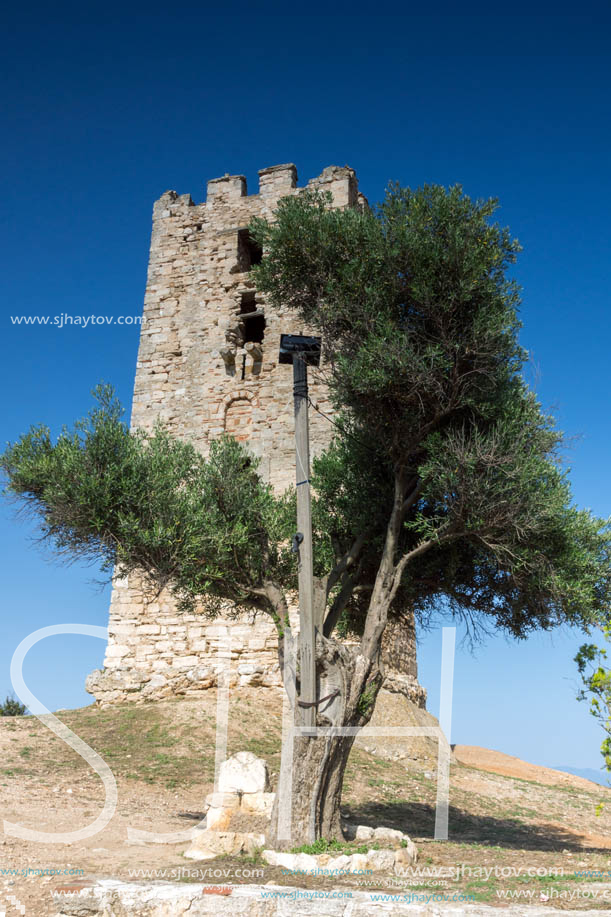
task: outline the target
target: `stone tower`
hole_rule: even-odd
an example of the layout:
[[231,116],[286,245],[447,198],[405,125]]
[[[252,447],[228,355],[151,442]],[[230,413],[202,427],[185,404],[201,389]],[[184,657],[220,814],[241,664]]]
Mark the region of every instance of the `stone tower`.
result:
[[[294,483],[294,463],[292,373],[290,367],[278,365],[279,334],[308,332],[292,311],[265,310],[265,303],[256,291],[249,271],[262,254],[246,228],[254,216],[271,217],[280,197],[298,194],[296,166],[288,163],[259,171],[259,193],[248,195],[244,176],[226,175],[208,182],[206,203],[194,204],[189,194],[165,193],[154,206],[152,239],[131,420],[132,426],[149,430],[160,418],[174,435],[190,440],[205,453],[210,439],[226,432],[244,441],[260,460],[259,473],[279,491]],[[103,669],[93,672],[87,680],[87,689],[101,703],[160,698],[176,694],[192,694],[217,684],[219,642],[226,640],[227,621],[210,621],[197,614],[179,614],[170,596],[163,593],[152,602],[146,600],[135,577],[114,582],[110,611],[109,638]],[[231,623],[231,678],[238,685],[279,685],[276,631],[268,616],[245,613]],[[352,168],[328,167],[306,187],[330,191],[336,208],[366,206]],[[418,685],[413,624],[409,620],[402,630],[403,660],[400,673],[388,655],[393,671],[388,684],[423,705],[425,693]],[[332,433],[331,410],[324,385],[312,374],[310,395],[319,412],[311,411],[310,441],[313,455],[325,447]]]

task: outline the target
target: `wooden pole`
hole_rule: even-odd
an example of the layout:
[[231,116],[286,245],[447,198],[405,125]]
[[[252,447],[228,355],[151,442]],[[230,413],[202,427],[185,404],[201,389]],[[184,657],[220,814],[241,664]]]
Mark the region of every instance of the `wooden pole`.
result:
[[293,360],[295,427],[297,510],[297,528],[303,537],[298,549],[298,574],[300,617],[300,701],[311,706],[301,706],[301,726],[316,727],[316,675],[315,636],[313,606],[313,560],[311,510],[308,411],[307,365],[304,356],[295,353]]

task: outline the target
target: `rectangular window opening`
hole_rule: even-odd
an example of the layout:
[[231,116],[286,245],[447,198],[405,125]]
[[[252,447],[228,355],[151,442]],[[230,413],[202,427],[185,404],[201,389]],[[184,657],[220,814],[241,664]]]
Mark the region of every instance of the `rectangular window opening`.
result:
[[263,343],[266,324],[263,312],[257,305],[255,295],[253,291],[242,292],[240,307],[240,320],[243,325],[244,330],[243,334],[244,338],[244,343]]
[[241,271],[246,272],[254,266],[260,264],[262,259],[263,253],[262,248],[250,235],[248,229],[242,229],[238,231],[238,259]]

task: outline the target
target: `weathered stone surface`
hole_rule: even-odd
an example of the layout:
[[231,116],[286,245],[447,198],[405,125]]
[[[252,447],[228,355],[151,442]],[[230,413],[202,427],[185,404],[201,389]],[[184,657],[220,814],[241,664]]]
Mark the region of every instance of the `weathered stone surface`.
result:
[[184,854],[187,859],[202,860],[212,859],[219,856],[231,856],[243,853],[252,854],[258,848],[264,847],[264,835],[255,833],[242,833],[209,829],[197,832],[191,845]]
[[354,835],[355,840],[361,842],[377,843],[383,847],[396,848],[409,848],[417,853],[416,848],[409,836],[397,829],[382,827],[373,828],[369,826],[360,825],[356,827]]
[[209,807],[222,808],[228,808],[237,809],[240,805],[240,794],[236,792],[223,792],[219,791],[209,794],[206,798],[206,803]]
[[384,846],[391,847],[400,847],[403,841],[408,839],[406,835],[399,830],[385,827],[379,827],[374,829],[368,826],[358,826],[356,832],[356,841],[375,841]]
[[244,793],[241,798],[240,808],[244,813],[254,815],[264,815],[271,818],[271,815],[276,794],[271,792],[258,792],[254,793]]
[[218,783],[218,790],[222,793],[233,793],[254,794],[265,793],[269,791],[269,775],[266,762],[251,752],[245,751],[234,755],[221,764]]
[[408,837],[406,846],[403,846],[396,850],[395,855],[394,868],[396,873],[399,875],[408,867],[413,866],[417,861],[418,853],[416,845]]
[[389,872],[394,868],[395,858],[395,851],[384,849],[378,850],[369,850],[366,855],[367,867],[374,871],[384,871]]
[[[422,903],[388,902],[373,901],[369,892],[352,891],[351,897],[324,899],[324,909],[320,898],[301,898],[298,903],[279,897],[270,897],[275,892],[287,892],[286,887],[271,885],[253,885],[219,886],[217,894],[206,893],[204,884],[178,883],[130,883],[111,880],[103,880],[71,897],[54,894],[59,917],[153,917],[180,917],[187,913],[192,917],[225,917],[230,914],[234,917],[290,917],[298,912],[303,917],[498,917],[499,909],[482,904],[445,901]],[[546,906],[520,905],[502,908],[503,917],[559,917],[566,917],[568,911]],[[579,910],[579,917],[600,917],[601,910]]]
[[265,817],[269,819],[272,811],[275,794],[267,791],[269,787],[269,776],[266,762],[250,752],[241,752],[228,759],[221,766],[219,774],[218,791],[210,794],[206,797],[207,813],[206,828],[222,831],[228,830],[234,815],[238,814],[246,816]]
[[344,854],[334,857],[327,854],[297,854],[266,849],[262,853],[263,858],[270,866],[279,866],[297,873],[317,875],[322,872],[328,874],[361,874],[365,869],[377,872],[393,872],[397,863],[403,868],[416,862],[417,850],[412,841],[407,837],[408,846],[395,849],[369,849],[366,853]]
[[225,831],[229,828],[234,813],[237,809],[233,810],[229,808],[213,807],[212,806],[207,810],[206,820],[206,824],[208,828],[218,831]]
[[319,865],[317,856],[303,853],[295,854],[281,851],[277,851],[265,849],[262,854],[263,859],[270,865],[282,867],[288,870],[297,870],[307,872],[311,872],[317,869]]

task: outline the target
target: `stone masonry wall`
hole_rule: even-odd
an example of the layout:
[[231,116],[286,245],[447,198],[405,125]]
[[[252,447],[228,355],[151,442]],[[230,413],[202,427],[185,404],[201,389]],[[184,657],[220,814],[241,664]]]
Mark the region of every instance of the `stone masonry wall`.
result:
[[[194,204],[190,196],[167,191],[154,206],[150,258],[131,419],[132,426],[150,430],[160,418],[174,435],[190,440],[206,454],[210,439],[226,431],[243,441],[260,460],[259,471],[279,492],[294,482],[292,367],[278,364],[280,334],[309,332],[291,310],[268,310],[253,284],[249,268],[262,256],[246,231],[253,216],[271,217],[279,198],[298,193],[296,167],[289,163],[259,171],[259,194],[247,195],[245,177],[228,175],[208,182],[206,203]],[[215,684],[230,627],[232,679],[235,684],[279,685],[275,626],[263,615],[244,615],[211,621],[198,614],[179,614],[170,596],[162,594],[152,601],[143,594],[135,577],[115,581],[110,607],[109,640],[103,669],[90,674],[86,688],[101,703],[141,700],[203,690]],[[365,206],[353,170],[331,166],[306,186],[331,192],[336,207]],[[310,411],[310,442],[313,455],[325,448],[332,433],[328,393],[316,370],[310,370],[310,395],[318,411]],[[411,637],[412,653],[398,683],[419,703],[424,704],[424,693],[416,682],[415,641]]]

